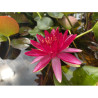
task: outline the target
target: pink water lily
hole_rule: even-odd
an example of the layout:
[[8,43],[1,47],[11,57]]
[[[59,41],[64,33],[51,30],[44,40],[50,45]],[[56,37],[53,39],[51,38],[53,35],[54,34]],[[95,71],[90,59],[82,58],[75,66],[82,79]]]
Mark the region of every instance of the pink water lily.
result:
[[66,35],[68,34],[68,30],[65,31],[64,36],[61,32],[60,34],[58,28],[56,30],[54,28],[51,32],[50,34],[49,32],[45,30],[45,38],[42,36],[37,34],[37,39],[38,37],[39,42],[32,40],[31,39],[31,44],[37,48],[38,49],[33,49],[30,51],[24,53],[29,56],[32,56],[37,57],[33,60],[32,64],[38,61],[39,61],[39,62],[34,69],[33,72],[36,72],[43,69],[51,60],[52,62],[52,66],[56,79],[60,82],[62,81],[62,77],[61,64],[60,59],[66,63],[67,64],[74,67],[79,67],[81,63],[81,61],[80,61],[73,55],[69,53],[80,52],[83,50],[73,48],[69,48],[69,46],[75,38],[76,36],[76,34]]

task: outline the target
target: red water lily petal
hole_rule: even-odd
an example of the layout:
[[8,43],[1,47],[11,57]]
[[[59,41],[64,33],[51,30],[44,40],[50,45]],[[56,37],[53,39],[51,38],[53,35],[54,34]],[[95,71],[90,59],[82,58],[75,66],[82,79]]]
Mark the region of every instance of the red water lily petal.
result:
[[60,83],[62,81],[62,77],[61,64],[60,59],[57,57],[56,57],[52,59],[52,67],[56,78]]
[[55,34],[55,29],[52,29],[51,34],[55,35],[53,34]]
[[74,64],[80,65],[81,64],[81,60],[80,62],[74,55],[67,53],[62,53],[64,52],[60,53],[57,55],[61,60],[62,60],[69,63]]
[[40,43],[36,42],[38,41],[30,40],[31,44],[35,47],[39,49],[44,50]]
[[33,60],[31,64],[32,64],[42,59],[43,58],[45,57],[43,56],[39,56],[37,57]]
[[40,61],[36,66],[33,71],[34,72],[36,72],[42,69],[49,63],[51,59],[49,55],[46,56],[40,60]]
[[61,51],[64,52],[73,52],[71,53],[76,52],[82,52],[82,50],[74,48],[67,48]]
[[2,34],[6,36],[9,36],[15,34],[19,32],[19,26],[17,22],[15,22],[17,21],[12,18],[7,16],[0,16],[0,34]]
[[73,35],[72,33],[69,37],[68,36],[60,50],[62,50],[66,48],[72,43],[76,36],[76,34]]
[[63,36],[64,42],[66,40],[68,32],[68,30],[66,30]]
[[43,56],[48,54],[44,52],[36,49],[32,49],[31,51],[25,52],[25,55],[32,56]]
[[43,32],[45,33],[45,37],[49,37],[50,35],[48,31],[46,30]]
[[40,43],[44,43],[44,39],[45,41],[44,37],[38,34],[37,33],[37,37]]

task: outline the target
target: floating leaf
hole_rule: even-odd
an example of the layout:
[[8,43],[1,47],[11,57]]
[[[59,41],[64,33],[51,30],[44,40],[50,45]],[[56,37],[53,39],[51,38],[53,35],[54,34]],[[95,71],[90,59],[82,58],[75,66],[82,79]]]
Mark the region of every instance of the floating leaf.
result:
[[98,67],[86,66],[76,69],[73,73],[73,78],[69,81],[72,82],[73,85],[96,85],[96,82],[98,82]]
[[5,36],[0,34],[0,42],[7,41],[7,37],[5,37]]
[[15,22],[17,21],[12,18],[7,16],[0,16],[0,34],[1,34],[8,37],[8,36],[13,35],[19,32],[19,26],[17,22]]
[[98,22],[94,25],[93,29],[95,38],[98,43]]
[[44,36],[44,32],[39,29],[36,27],[33,29],[28,31],[29,34],[30,32],[30,35],[35,36],[37,35],[35,34],[39,34],[43,36]]
[[27,44],[30,44],[30,40],[27,38],[19,38],[17,39],[13,39],[11,42],[12,47],[14,47],[14,48],[22,50],[28,48],[30,46]]
[[52,25],[53,27],[53,22],[51,18],[47,17],[43,17],[43,18],[37,21],[37,27],[41,30],[46,30],[50,28]]
[[63,72],[62,77],[62,81],[60,84],[53,75],[54,78],[54,81],[55,85],[96,85],[96,84],[98,81],[98,67],[86,66],[80,67],[82,68],[77,68],[76,70],[72,70],[67,68],[64,66],[62,66],[62,70]]
[[48,15],[54,18],[61,18],[65,15],[63,13],[59,12],[48,12]]

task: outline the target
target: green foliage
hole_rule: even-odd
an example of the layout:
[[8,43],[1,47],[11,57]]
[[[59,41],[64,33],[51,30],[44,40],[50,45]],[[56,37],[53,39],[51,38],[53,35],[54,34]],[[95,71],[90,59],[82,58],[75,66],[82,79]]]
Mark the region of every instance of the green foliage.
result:
[[37,28],[39,27],[35,27],[34,29],[28,31],[29,34],[33,36],[36,36],[36,34],[40,34],[40,35],[44,36],[44,32],[39,29]]
[[93,13],[92,18],[93,16],[93,20],[98,20],[98,13]]
[[53,22],[51,18],[47,17],[42,17],[42,19],[38,20],[37,23],[37,27],[41,30],[47,30],[51,27],[53,26]]
[[65,15],[63,13],[59,12],[48,12],[48,15],[54,18],[61,18]]
[[20,50],[28,48],[30,46],[27,44],[30,44],[30,40],[27,38],[19,38],[17,39],[13,39],[11,42],[12,47],[17,48],[15,49],[20,49]]
[[7,41],[7,37],[3,36],[5,35],[0,34],[0,42]]
[[93,29],[95,38],[98,43],[98,22],[94,25]]
[[85,66],[77,69],[73,72],[73,76],[70,81],[73,85],[96,85],[96,82],[98,82],[98,68],[96,67],[89,66]]
[[84,67],[77,68],[77,69],[73,71],[70,69],[65,68],[67,67],[63,67],[62,70],[65,74],[64,76],[64,73],[62,77],[62,81],[60,84],[54,77],[54,84],[57,85],[96,85],[96,84],[98,81],[98,68],[97,67],[87,66],[82,66]]

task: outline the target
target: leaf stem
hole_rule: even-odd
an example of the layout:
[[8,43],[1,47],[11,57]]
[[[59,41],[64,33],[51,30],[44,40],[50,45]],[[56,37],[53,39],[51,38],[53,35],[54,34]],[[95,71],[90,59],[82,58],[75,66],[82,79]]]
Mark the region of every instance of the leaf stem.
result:
[[78,35],[75,39],[76,39],[92,31],[93,31],[93,28],[85,32]]
[[37,13],[40,18],[41,20],[42,18],[42,17],[40,13],[38,11]]
[[9,44],[8,49],[4,58],[6,58],[6,57],[8,54],[10,47],[11,42],[9,37],[7,37],[9,42]]

